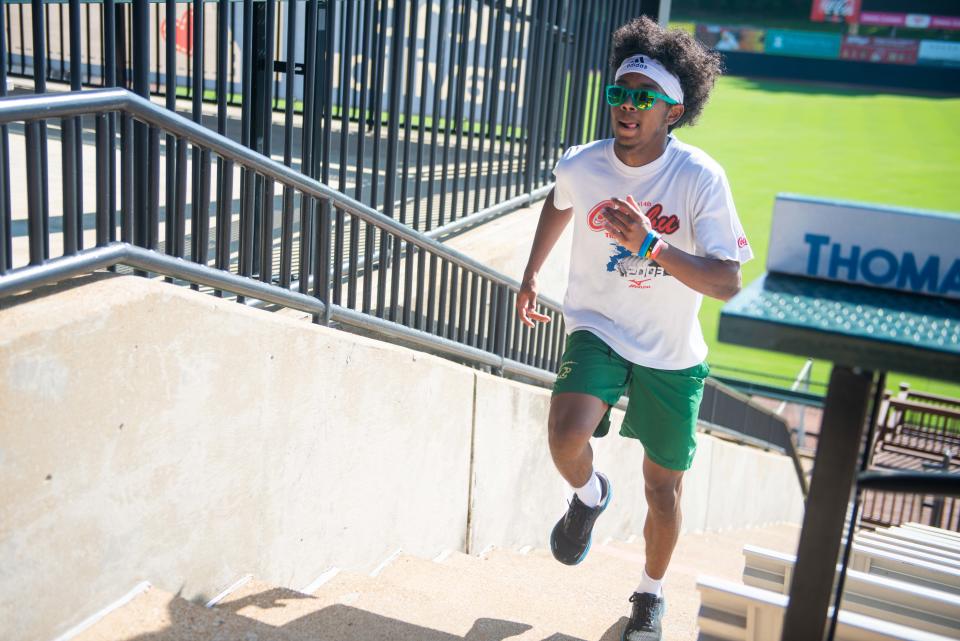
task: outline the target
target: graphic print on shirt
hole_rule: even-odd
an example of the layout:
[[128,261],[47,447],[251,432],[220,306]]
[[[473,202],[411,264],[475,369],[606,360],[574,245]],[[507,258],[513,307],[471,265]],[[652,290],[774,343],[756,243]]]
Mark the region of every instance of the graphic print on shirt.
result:
[[[652,260],[639,257],[614,240],[610,244],[614,250],[606,265],[606,272],[616,272],[627,281],[629,287],[635,289],[650,289],[653,279],[670,275],[658,264]],[[646,215],[651,223],[653,230],[662,235],[674,234],[680,227],[679,219],[675,214],[665,215],[661,204],[641,200],[638,204],[642,207],[647,207]],[[591,209],[587,218],[589,229],[594,232],[601,232],[609,239],[613,239],[612,235],[604,229],[605,219],[602,212],[605,207],[613,207],[612,200],[603,200]]]

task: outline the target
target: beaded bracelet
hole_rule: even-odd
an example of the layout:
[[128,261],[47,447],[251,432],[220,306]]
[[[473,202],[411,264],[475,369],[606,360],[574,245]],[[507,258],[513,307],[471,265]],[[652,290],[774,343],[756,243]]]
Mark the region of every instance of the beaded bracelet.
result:
[[655,242],[660,239],[659,235],[652,231],[649,231],[636,255],[642,258],[649,258],[649,252]]

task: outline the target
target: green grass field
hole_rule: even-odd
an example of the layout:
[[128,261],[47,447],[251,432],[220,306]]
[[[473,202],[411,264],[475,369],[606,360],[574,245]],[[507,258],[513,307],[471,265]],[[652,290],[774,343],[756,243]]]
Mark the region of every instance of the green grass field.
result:
[[[922,97],[853,89],[723,78],[719,83],[697,126],[677,130],[677,137],[704,149],[724,166],[730,180],[740,216],[757,257],[743,268],[744,284],[754,281],[764,270],[774,196],[780,192],[960,213],[960,98]],[[720,366],[795,377],[804,360],[720,343],[716,339],[721,302],[705,298],[700,318],[710,347],[709,361],[718,374]],[[887,380],[890,387],[905,379],[918,389],[960,396],[960,386],[892,373]],[[826,381],[830,364],[821,363],[814,369],[814,380]]]

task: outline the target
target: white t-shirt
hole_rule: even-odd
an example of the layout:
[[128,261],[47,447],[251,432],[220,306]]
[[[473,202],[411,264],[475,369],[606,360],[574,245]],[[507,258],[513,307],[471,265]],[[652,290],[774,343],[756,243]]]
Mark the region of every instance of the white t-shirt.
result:
[[633,196],[667,243],[693,255],[747,262],[753,255],[738,218],[727,179],[720,165],[701,150],[669,136],[665,152],[658,159],[641,167],[629,167],[615,156],[612,138],[567,149],[555,168],[554,206],[562,210],[573,208],[574,233],[568,287],[563,306],[567,332],[584,329],[595,333],[626,360],[651,368],[671,370],[689,368],[705,360],[707,348],[697,316],[703,296],[671,276],[654,261],[639,258],[613,240],[604,229],[601,211],[609,198]]

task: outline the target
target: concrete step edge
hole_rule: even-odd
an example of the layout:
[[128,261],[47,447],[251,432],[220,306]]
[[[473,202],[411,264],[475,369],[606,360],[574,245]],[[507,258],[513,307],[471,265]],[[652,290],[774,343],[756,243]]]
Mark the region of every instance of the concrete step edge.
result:
[[369,577],[377,577],[392,563],[403,554],[403,550],[401,548],[397,548],[369,573]]
[[94,626],[108,615],[113,612],[123,607],[132,601],[137,597],[151,589],[152,585],[148,581],[143,581],[135,586],[127,593],[115,601],[85,619],[62,634],[54,639],[54,641],[70,641]]
[[335,578],[340,572],[340,567],[332,566],[319,575],[318,577],[298,591],[310,595]]
[[208,601],[205,605],[206,608],[211,608],[215,606],[234,592],[242,587],[254,578],[252,574],[246,574]]

